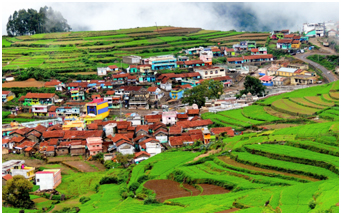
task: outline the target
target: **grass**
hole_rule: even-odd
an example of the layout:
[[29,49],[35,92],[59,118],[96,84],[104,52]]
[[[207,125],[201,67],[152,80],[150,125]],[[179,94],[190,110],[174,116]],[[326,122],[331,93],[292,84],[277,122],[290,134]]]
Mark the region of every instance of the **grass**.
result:
[[242,110],[242,114],[246,117],[251,119],[263,121],[269,121],[267,122],[282,120],[281,118],[271,115],[266,112],[265,111],[263,106],[253,105],[245,107]]

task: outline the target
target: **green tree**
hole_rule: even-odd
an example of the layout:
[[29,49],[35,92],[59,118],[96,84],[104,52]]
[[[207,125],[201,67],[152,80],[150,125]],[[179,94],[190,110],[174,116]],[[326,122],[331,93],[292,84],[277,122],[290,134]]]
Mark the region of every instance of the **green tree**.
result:
[[256,95],[260,97],[264,95],[266,87],[263,85],[259,79],[250,76],[246,76],[244,83],[244,90],[241,90],[239,95],[237,95],[238,98],[242,96],[244,94],[246,94],[250,92],[252,95]]
[[139,188],[140,184],[139,182],[133,182],[129,187],[129,191],[131,191],[135,193],[135,191]]
[[116,156],[117,161],[124,167],[126,168],[128,166],[130,159],[131,159],[135,156],[130,154],[124,155],[120,153],[117,153]]
[[211,99],[219,99],[220,97],[223,93],[223,85],[220,81],[210,80],[205,80],[207,81],[203,81],[200,85],[196,86],[191,89],[185,91],[184,96],[182,102],[185,103],[189,103],[190,105],[197,104],[199,108],[205,105],[206,98]]
[[34,202],[30,199],[29,193],[32,188],[33,188],[33,184],[26,179],[22,176],[20,175],[16,175],[11,179],[7,181],[5,186],[3,187],[2,194],[2,198],[5,202],[5,204],[8,204],[14,206],[12,207],[29,209],[34,206]]

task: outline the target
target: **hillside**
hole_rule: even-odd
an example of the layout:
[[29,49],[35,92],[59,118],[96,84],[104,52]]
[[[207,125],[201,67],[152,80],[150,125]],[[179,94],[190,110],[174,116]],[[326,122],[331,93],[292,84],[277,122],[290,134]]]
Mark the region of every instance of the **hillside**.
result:
[[185,48],[214,45],[218,43],[222,45],[232,46],[235,42],[243,40],[254,40],[260,45],[264,45],[269,34],[267,33],[250,33],[230,31],[223,31],[205,30],[198,28],[185,28],[160,26],[161,27],[148,27],[107,31],[70,32],[43,34],[38,34],[30,36],[8,37],[2,37],[2,69],[3,73],[10,71],[17,71],[29,68],[38,68],[55,72],[61,74],[74,73],[85,74],[93,74],[97,67],[113,64],[127,69],[128,64],[121,64],[122,56],[134,54],[144,57],[169,54],[175,54]]

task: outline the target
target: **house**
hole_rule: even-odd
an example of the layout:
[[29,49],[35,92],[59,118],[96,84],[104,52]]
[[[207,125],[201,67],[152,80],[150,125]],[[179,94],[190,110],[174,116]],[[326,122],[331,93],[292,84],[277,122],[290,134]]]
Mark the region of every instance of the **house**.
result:
[[207,80],[208,81],[212,80],[215,81],[220,81],[223,85],[224,87],[228,87],[232,85],[233,83],[233,81],[231,77],[229,76],[221,76],[223,77],[219,77],[207,79],[205,80],[203,79],[199,81],[200,84],[205,81]]
[[28,167],[23,164],[25,163],[23,163],[19,166],[17,166],[10,170],[10,173],[12,176],[21,175],[25,177],[25,179],[30,180],[32,180],[35,176],[35,168],[33,167]]
[[31,147],[27,147],[24,151],[24,155],[28,157],[34,156],[32,155],[36,153],[35,152],[38,150],[35,148]]
[[40,138],[42,135],[43,134],[35,130],[32,131],[28,133],[26,138],[33,142],[37,143],[40,142]]
[[163,112],[162,115],[162,123],[166,125],[174,125],[176,123],[176,119],[177,113],[176,111],[171,111],[167,112]]
[[118,152],[124,155],[129,154],[134,154],[135,149],[133,143],[132,143],[128,141],[122,141],[116,144],[117,149],[117,153]]
[[317,82],[317,78],[309,75],[298,75],[290,77],[290,81],[291,85],[302,85],[315,84]]
[[[137,114],[131,114],[131,115],[127,117],[127,122],[131,122],[131,126],[134,126],[141,125],[141,116]],[[128,130],[129,126],[129,124],[127,128]]]
[[290,83],[290,79],[286,77],[278,77],[280,76],[276,77],[273,79],[273,85],[276,86],[282,86]]
[[193,117],[198,116],[199,116],[199,111],[201,110],[197,109],[188,109],[187,112],[188,118],[190,121]]
[[301,44],[299,40],[294,40],[291,45],[291,48],[294,49],[299,49]]
[[52,106],[50,105],[32,105],[32,109],[31,109],[34,116],[39,117],[49,117],[49,113],[48,109]]
[[256,41],[249,41],[247,42],[248,50],[250,50],[256,48],[257,48],[256,43]]
[[152,101],[159,101],[164,95],[164,93],[157,87],[149,87],[147,90],[147,92],[149,92],[151,102]]
[[277,48],[280,49],[291,49],[291,45],[293,41],[293,39],[279,39],[277,42]]
[[56,148],[56,152],[57,156],[66,155],[70,154],[69,153],[69,150],[71,145],[71,141],[67,141],[69,142],[61,142]]
[[135,153],[134,160],[136,164],[140,163],[140,162],[149,158],[150,157],[152,156],[148,153],[144,151],[140,151],[140,152]]
[[9,174],[5,175],[3,175],[2,178],[2,186],[5,186],[7,181],[12,179],[13,177]]
[[145,151],[151,155],[149,156],[153,156],[157,154],[161,153],[163,147],[161,146],[160,141],[154,138],[149,138],[147,139],[142,141],[138,143],[141,151]]
[[204,141],[203,135],[197,134],[190,134],[188,135],[184,135],[180,136],[172,137],[169,138],[169,146],[179,148],[177,147],[182,147],[182,146],[190,144],[191,145],[197,141],[205,142]]
[[199,53],[203,50],[205,49],[202,47],[197,47],[199,48],[193,47],[195,48],[192,48],[185,50],[185,53],[188,55],[195,55]]
[[149,93],[147,92],[136,92],[134,93],[133,93],[129,101],[129,109],[149,109]]
[[76,142],[72,142],[70,148],[70,155],[73,156],[85,155],[85,145],[83,145],[81,141],[74,141]]
[[172,89],[172,84],[170,80],[164,80],[166,81],[162,80],[159,84],[160,84],[160,88],[165,90],[166,91],[171,91]]
[[205,65],[204,61],[200,60],[190,60],[188,61],[184,61],[183,63],[185,68],[189,68],[203,66]]
[[47,140],[46,141],[52,138],[62,139],[64,136],[65,131],[61,130],[54,130],[52,131],[47,131],[43,132],[43,140]]
[[189,59],[189,57],[185,56],[178,56],[177,60],[180,61],[188,61]]
[[282,67],[281,68],[277,70],[276,74],[279,76],[285,76],[289,77],[291,76],[295,76],[295,72],[298,70],[294,68],[290,68]]
[[10,101],[15,98],[15,94],[13,92],[9,91],[2,91],[2,103],[6,103],[6,102]]
[[26,160],[8,160],[10,161],[6,161],[2,163],[2,176],[9,174],[12,175],[12,170],[15,169],[20,169],[24,167],[25,161]]
[[102,144],[103,142],[101,137],[88,137],[86,140],[87,144],[87,147],[89,151],[90,156],[95,155],[102,152]]
[[273,76],[277,75],[277,72],[280,67],[278,65],[274,64],[272,64],[267,70],[267,75],[269,76]]
[[19,145],[15,146],[14,148],[17,154],[25,153],[24,152],[24,150],[29,147],[35,147],[33,146],[37,143],[29,141],[25,141]]
[[206,128],[207,130],[207,126],[211,124],[213,124],[213,123],[210,119],[206,119],[206,120],[187,121],[179,121],[175,124],[178,126],[182,128],[183,129],[200,129],[204,128],[204,129]]
[[213,53],[212,51],[202,51],[201,50],[199,59],[203,62],[204,62],[204,65],[207,66],[212,65]]
[[36,174],[36,179],[35,177],[36,186],[37,184],[40,188],[38,189],[41,191],[48,190],[52,190],[56,189],[59,184],[61,183],[62,179],[61,174],[61,170],[59,169],[45,169],[42,171],[38,171]]
[[174,126],[169,127],[169,136],[177,136],[181,135],[183,130],[182,127],[174,125]]
[[123,63],[130,64],[139,64],[141,63],[141,59],[143,59],[139,56],[135,56],[131,55],[132,56],[123,56],[122,61]]
[[251,55],[254,55],[267,54],[267,48],[265,47],[260,47],[256,48],[252,48],[251,51]]
[[107,71],[109,71],[113,72],[118,71],[118,67],[115,65],[110,65],[107,67]]
[[178,121],[187,121],[188,119],[188,115],[186,114],[177,114],[177,117]]
[[273,61],[273,55],[271,54],[261,54],[259,55],[243,56],[244,61],[242,62],[247,63],[262,62]]
[[175,68],[177,67],[176,62],[177,61],[175,57],[172,55],[165,55],[161,56],[151,57],[149,59],[149,64],[151,65],[151,69],[154,70],[168,69]]
[[148,135],[149,133],[149,125],[140,125],[136,127],[136,132],[135,130],[136,137],[140,136],[141,135]]
[[51,145],[49,146],[47,146],[45,154],[47,157],[54,157],[55,155],[55,147]]
[[224,55],[227,56],[235,56],[236,53],[234,49],[232,48],[223,47]]
[[221,77],[226,75],[225,69],[221,67],[213,66],[205,66],[201,67],[198,67],[194,68],[194,71],[199,73],[203,80],[204,79],[213,78],[217,77]]
[[273,82],[274,76],[268,76],[266,75],[260,78],[259,79],[264,86],[273,86]]
[[161,122],[162,118],[162,115],[161,114],[157,114],[155,115],[145,115],[144,120],[145,124],[149,125],[153,124],[157,122]]
[[55,101],[55,100],[59,98],[56,94],[52,93],[30,93],[30,92],[23,96],[17,101],[23,102],[23,106],[42,105],[53,105]]
[[327,36],[330,37],[337,37],[338,33],[337,35],[337,30],[336,32],[333,28],[331,31],[330,29],[327,33]]
[[158,130],[153,133],[153,137],[159,141],[161,143],[167,143],[168,141],[168,131],[166,129],[162,128]]

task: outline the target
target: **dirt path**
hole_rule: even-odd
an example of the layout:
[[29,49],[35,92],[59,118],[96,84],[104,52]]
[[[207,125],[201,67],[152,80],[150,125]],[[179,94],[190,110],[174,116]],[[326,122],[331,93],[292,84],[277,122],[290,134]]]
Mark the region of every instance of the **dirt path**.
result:
[[215,150],[211,150],[204,154],[202,154],[198,156],[193,159],[195,161],[199,160],[201,158],[206,157],[213,154],[219,153],[221,150],[222,149],[219,149]]
[[215,213],[230,213],[240,210],[239,208],[232,208],[230,209],[218,212]]
[[319,41],[323,42],[322,41],[324,40],[317,38],[310,38],[309,41],[311,43],[314,45],[318,46],[319,48],[320,46],[320,50],[321,50],[334,55],[338,55],[338,53],[334,50],[328,47],[326,47],[322,45],[321,44]]
[[232,165],[238,167],[255,171],[269,173],[273,173],[288,176],[302,179],[312,181],[319,181],[319,179],[312,178],[307,176],[294,174],[290,173],[282,172],[274,170],[266,169],[261,168],[249,165],[247,165],[237,162],[236,161],[225,156],[218,157],[218,158],[227,164]]

